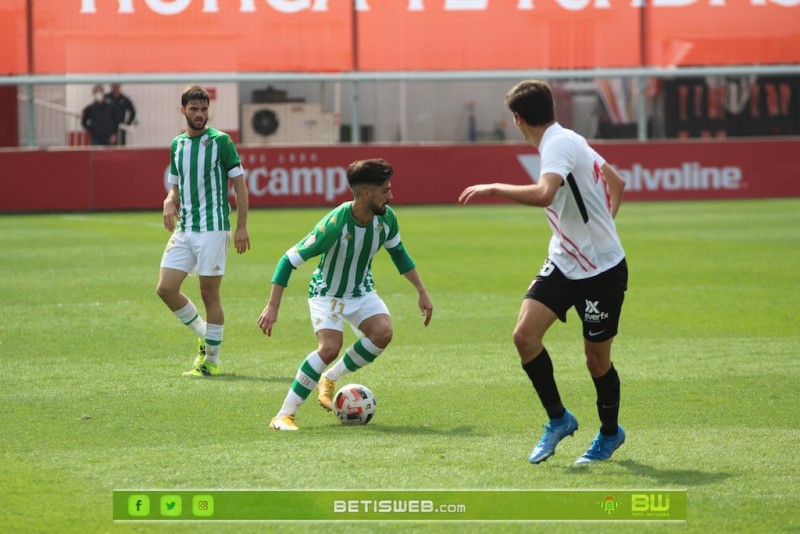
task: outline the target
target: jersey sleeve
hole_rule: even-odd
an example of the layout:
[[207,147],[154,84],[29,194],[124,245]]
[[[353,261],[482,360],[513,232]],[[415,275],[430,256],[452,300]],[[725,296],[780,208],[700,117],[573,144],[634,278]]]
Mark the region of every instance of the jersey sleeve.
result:
[[340,234],[341,234],[339,226],[341,222],[334,215],[335,212],[331,212],[324,217],[301,241],[287,251],[286,255],[292,266],[296,268],[314,257],[320,255],[331,248]]
[[399,273],[403,274],[415,268],[415,264],[413,260],[406,250],[402,242],[399,229],[399,224],[393,210],[387,206],[387,215],[386,219],[387,227],[387,236],[384,245]]
[[604,159],[593,147],[592,147],[587,143],[587,146],[594,160],[600,168],[601,167],[606,163],[605,157]]
[[577,157],[575,144],[566,136],[559,136],[550,141],[546,150],[542,155],[540,175],[551,173],[557,174],[564,179],[572,172],[576,165]]
[[401,239],[399,229],[399,224],[393,210],[390,206],[387,206],[387,213],[384,221],[387,229],[387,235],[383,245],[387,250],[387,251],[396,247],[401,243]]
[[223,135],[224,142],[221,145],[221,161],[223,166],[226,170],[229,178],[233,178],[243,174],[244,173],[240,157],[232,140],[228,134]]
[[169,185],[175,185],[179,184],[179,177],[177,168],[175,162],[175,158],[178,142],[176,137],[172,142],[170,148],[170,163],[168,181]]

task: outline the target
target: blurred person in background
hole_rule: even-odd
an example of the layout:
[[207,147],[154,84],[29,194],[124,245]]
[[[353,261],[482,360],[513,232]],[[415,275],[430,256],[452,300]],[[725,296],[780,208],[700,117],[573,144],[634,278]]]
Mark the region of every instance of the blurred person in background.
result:
[[91,145],[115,145],[117,142],[117,136],[118,122],[116,116],[115,108],[105,97],[102,84],[97,84],[92,87],[93,102],[85,107],[82,112],[81,123],[82,127],[89,132]]
[[105,98],[113,106],[118,126],[117,137],[117,145],[122,146],[126,145],[126,131],[124,127],[133,124],[136,117],[136,110],[130,98],[121,92],[121,84],[115,83],[110,85],[111,89],[110,92],[106,93]]

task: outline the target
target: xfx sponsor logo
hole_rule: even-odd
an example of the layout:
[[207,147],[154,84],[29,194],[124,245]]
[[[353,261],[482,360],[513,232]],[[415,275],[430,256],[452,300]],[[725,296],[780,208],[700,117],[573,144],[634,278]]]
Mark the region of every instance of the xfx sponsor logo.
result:
[[714,190],[738,190],[744,188],[742,168],[733,166],[719,167],[706,167],[697,162],[684,162],[680,167],[660,168],[647,168],[636,162],[630,169],[617,169],[625,180],[627,191],[691,191]]
[[598,322],[609,318],[609,314],[605,312],[599,310],[599,301],[591,301],[587,299],[585,301],[586,305],[584,315],[584,320],[588,322]]

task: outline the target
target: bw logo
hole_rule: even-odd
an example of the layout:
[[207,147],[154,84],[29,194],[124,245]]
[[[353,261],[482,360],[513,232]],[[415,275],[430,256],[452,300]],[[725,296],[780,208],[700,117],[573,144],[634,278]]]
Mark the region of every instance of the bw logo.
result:
[[669,495],[659,494],[631,494],[631,511],[635,513],[645,513],[649,512],[658,513],[668,512],[670,508],[670,499]]

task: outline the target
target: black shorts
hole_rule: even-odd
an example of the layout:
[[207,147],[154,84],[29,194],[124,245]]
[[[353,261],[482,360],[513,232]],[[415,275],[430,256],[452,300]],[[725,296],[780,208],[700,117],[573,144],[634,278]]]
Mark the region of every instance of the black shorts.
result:
[[530,298],[541,302],[555,313],[562,322],[566,322],[566,313],[573,305],[583,321],[583,335],[586,340],[594,342],[606,341],[617,334],[624,294],[627,288],[628,272],[625,258],[614,267],[596,276],[580,280],[570,280],[548,259],[526,293],[525,298]]

